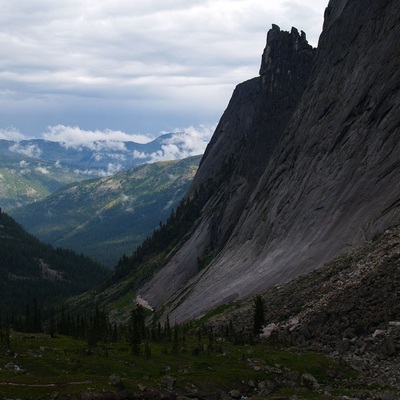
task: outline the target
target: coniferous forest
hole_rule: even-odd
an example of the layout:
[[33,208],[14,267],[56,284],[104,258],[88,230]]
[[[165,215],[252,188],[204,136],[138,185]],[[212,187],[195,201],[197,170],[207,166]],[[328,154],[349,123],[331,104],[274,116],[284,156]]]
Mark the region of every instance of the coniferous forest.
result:
[[28,306],[32,308],[35,304],[47,313],[50,308],[62,302],[66,298],[86,291],[94,287],[102,281],[106,275],[107,271],[103,266],[85,256],[66,249],[54,248],[50,245],[45,244],[26,232],[23,228],[4,212],[0,212],[0,236],[1,240],[0,255],[0,294],[1,314],[8,317],[25,315]]

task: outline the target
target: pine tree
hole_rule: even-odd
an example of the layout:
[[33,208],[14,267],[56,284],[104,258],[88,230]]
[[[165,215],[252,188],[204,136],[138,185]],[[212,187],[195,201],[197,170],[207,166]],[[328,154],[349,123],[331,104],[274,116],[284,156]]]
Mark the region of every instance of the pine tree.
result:
[[40,309],[39,308],[36,298],[34,298],[33,305],[33,313],[32,330],[33,332],[38,333],[42,332],[41,317]]
[[131,311],[130,332],[130,339],[132,354],[136,355],[140,354],[140,345],[143,339],[145,339],[145,335],[146,331],[145,326],[145,319],[144,310],[142,306],[137,306]]
[[148,340],[146,340],[145,343],[144,351],[146,359],[150,359],[151,357],[151,348]]
[[174,333],[172,349],[172,354],[178,354],[179,350],[179,328],[176,324],[174,328]]
[[58,332],[63,335],[64,335],[68,334],[68,330],[67,321],[65,314],[65,307],[66,306],[62,305],[61,310],[61,315],[58,322]]
[[48,332],[50,336],[50,337],[54,338],[56,333],[56,328],[55,313],[53,308],[50,309],[49,323],[49,327]]
[[257,295],[254,301],[254,319],[253,330],[254,334],[258,335],[261,331],[265,323],[265,319],[264,302],[261,296]]
[[209,333],[208,337],[209,341],[207,349],[209,353],[215,352],[214,351],[214,334],[213,329],[211,326],[209,329]]
[[5,346],[3,347],[7,350],[10,350],[11,347],[10,342],[10,324],[8,318],[7,319],[3,325],[0,324],[0,343],[1,343]]
[[118,342],[119,337],[118,334],[118,328],[116,324],[114,322],[114,324],[111,329],[112,330],[111,337],[112,342]]
[[171,341],[172,337],[171,334],[171,330],[169,316],[168,314],[166,320],[165,325],[165,329],[164,327],[165,332],[165,336],[168,341]]
[[26,305],[25,316],[25,327],[24,331],[27,332],[32,332],[33,330],[33,324],[31,308],[29,304]]
[[109,325],[108,318],[107,314],[103,308],[101,311],[97,303],[95,306],[95,311],[93,316],[90,321],[87,331],[87,339],[89,350],[96,346],[99,341],[105,341],[109,340],[110,333],[109,330]]

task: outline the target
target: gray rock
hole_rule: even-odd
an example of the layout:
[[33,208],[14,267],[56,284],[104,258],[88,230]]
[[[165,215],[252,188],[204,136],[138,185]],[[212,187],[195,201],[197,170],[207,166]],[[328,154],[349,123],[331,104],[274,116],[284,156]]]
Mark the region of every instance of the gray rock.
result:
[[122,380],[121,377],[114,373],[109,377],[109,385],[113,386],[117,388],[122,388],[123,386]]
[[242,397],[240,392],[237,390],[233,390],[229,392],[230,396],[234,399],[240,399]]
[[176,382],[176,378],[173,377],[169,375],[167,375],[162,378],[162,383],[168,390],[172,390],[175,388]]
[[321,387],[315,377],[308,373],[303,373],[300,378],[301,380],[301,384],[310,389],[317,390]]
[[396,346],[391,339],[387,338],[386,338],[383,343],[379,348],[380,351],[383,355],[391,357],[396,355],[397,353],[397,351]]
[[263,328],[261,334],[260,333],[260,338],[264,339],[268,339],[271,335],[274,330],[277,329],[277,325],[275,323],[271,323],[269,324]]
[[[398,132],[399,116],[399,72],[395,54],[400,54],[400,29],[397,19],[399,6],[396,0],[381,2],[366,0],[327,14],[317,54],[306,43],[303,34],[283,32],[276,26],[270,31],[261,69],[262,75],[238,86],[206,151],[188,197],[202,186],[210,189],[207,204],[193,232],[171,260],[142,290],[142,297],[158,308],[174,293],[170,317],[178,321],[191,318],[218,304],[257,293],[317,268],[396,222],[400,217],[398,202],[400,188],[398,184],[400,144]],[[185,285],[197,272],[197,257],[214,248],[218,256],[198,277],[188,296],[179,296],[179,289],[188,294]],[[358,305],[352,298],[343,299],[348,312],[354,312]],[[330,7],[334,11],[340,0],[331,0]],[[284,90],[293,87],[290,93]]]
[[[304,33],[300,33],[295,29],[287,32],[274,25],[268,34],[260,69],[260,76],[238,85],[205,153],[188,196],[190,197],[200,186],[209,190],[209,209],[199,225],[197,231],[175,255],[171,261],[147,284],[142,288],[142,297],[157,308],[172,295],[198,272],[198,259],[212,248],[217,248],[226,242],[226,235],[233,230],[268,163],[269,159],[290,119],[306,86],[316,51],[308,44]],[[208,294],[195,304],[187,308],[192,313],[201,307],[210,307]],[[218,206],[222,193],[229,193],[229,200],[222,210]],[[235,290],[230,290],[229,299],[233,300],[237,296]],[[247,269],[243,266],[242,271],[236,271],[234,275],[238,276]],[[215,284],[216,280],[211,278],[211,285]]]

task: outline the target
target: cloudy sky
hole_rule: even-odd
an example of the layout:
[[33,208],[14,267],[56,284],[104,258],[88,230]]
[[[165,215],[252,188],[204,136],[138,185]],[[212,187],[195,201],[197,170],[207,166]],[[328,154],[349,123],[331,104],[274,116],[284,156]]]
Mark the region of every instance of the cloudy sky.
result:
[[131,139],[143,142],[164,132],[182,130],[189,127],[195,132],[209,135],[226,107],[236,84],[258,75],[259,65],[268,30],[273,22],[288,31],[293,26],[306,32],[309,42],[316,46],[322,26],[323,12],[328,0],[90,0],[0,0],[0,138],[44,137],[55,140],[105,138]]

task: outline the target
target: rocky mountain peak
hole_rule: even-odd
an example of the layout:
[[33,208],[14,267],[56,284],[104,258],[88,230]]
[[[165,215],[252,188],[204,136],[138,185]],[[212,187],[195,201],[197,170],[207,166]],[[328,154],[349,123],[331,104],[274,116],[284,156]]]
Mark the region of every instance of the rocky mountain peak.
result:
[[272,155],[306,88],[316,51],[307,43],[305,33],[300,33],[294,28],[289,32],[282,31],[274,24],[268,35],[261,75],[242,83],[237,86],[208,146],[187,197],[191,199],[202,196],[201,217],[196,224],[199,234],[195,234],[189,241],[181,243],[179,249],[168,263],[152,279],[141,288],[141,295],[153,306],[157,308],[198,273],[201,268],[220,253],[239,221]]
[[304,81],[309,75],[312,66],[315,50],[308,42],[305,34],[302,30],[301,33],[293,26],[290,32],[282,31],[278,25],[273,24],[267,35],[267,43],[261,58],[260,74],[263,86],[272,92],[278,88],[285,90],[290,83],[300,75]]
[[344,9],[347,5],[348,4],[348,0],[330,0],[328,5],[325,10],[324,19],[324,30],[328,29],[328,25],[332,24],[332,23],[340,17]]
[[221,176],[228,164],[232,166],[232,159],[241,160],[237,166],[236,173],[231,173],[230,177],[237,181],[237,175],[245,176],[247,180],[257,181],[264,170],[269,157],[300,99],[306,87],[314,62],[316,51],[307,41],[305,33],[293,27],[290,32],[282,31],[278,25],[273,24],[267,35],[266,47],[263,52],[259,76],[239,84],[235,89],[230,102],[215,131],[202,159],[200,168],[194,180],[190,195],[202,184],[206,184],[212,177]]
[[172,251],[165,251],[165,263],[136,291],[153,307],[165,310],[172,320],[183,321],[196,317],[216,306],[256,294],[314,270],[400,221],[399,155],[400,77],[399,61],[400,45],[399,0],[363,1],[330,0],[317,52],[307,43],[306,35],[294,28],[287,33],[275,25],[269,31],[259,76],[237,86],[209,144],[185,202],[203,198],[194,222]]

